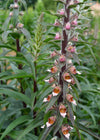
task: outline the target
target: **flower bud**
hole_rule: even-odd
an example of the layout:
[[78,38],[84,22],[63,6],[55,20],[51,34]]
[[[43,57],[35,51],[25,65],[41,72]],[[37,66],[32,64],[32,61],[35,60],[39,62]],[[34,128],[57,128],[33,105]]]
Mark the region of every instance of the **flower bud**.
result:
[[77,4],[80,2],[78,0],[74,0],[74,3]]
[[71,66],[70,69],[69,69],[71,74],[76,74],[77,72],[75,66]]
[[75,53],[76,51],[76,47],[70,46],[67,48],[67,51],[71,53]]
[[52,77],[50,77],[49,82],[50,84],[54,82],[56,80]]
[[13,16],[13,12],[10,12],[9,15],[11,18]]
[[19,8],[17,7],[19,7],[17,3],[14,3],[14,8],[17,9]]
[[62,104],[59,106],[60,115],[64,118],[65,118],[66,114],[66,110],[67,110],[65,106]]
[[59,14],[62,15],[66,14],[65,13],[64,9],[60,9],[62,10],[59,10]]
[[9,29],[12,29],[13,27],[13,25],[11,23],[9,26]]
[[54,50],[52,53],[51,51],[50,57],[52,58],[56,56],[57,54]]
[[61,62],[65,62],[66,61],[66,57],[63,55],[62,54],[59,58],[60,63]]
[[73,41],[77,42],[78,40],[78,38],[77,37],[73,37],[72,40]]
[[75,81],[72,77],[71,81],[71,85],[72,83],[74,86],[75,82]]
[[19,28],[23,28],[24,24],[20,23],[18,23],[17,26]]
[[61,38],[61,36],[59,32],[57,34],[56,32],[55,39],[56,40],[60,40]]
[[53,90],[52,94],[54,95],[52,96],[56,96],[61,92],[61,88],[58,86],[56,86]]
[[66,81],[70,83],[71,82],[71,78],[70,74],[66,72],[66,73],[63,74],[63,79]]
[[67,64],[72,64],[72,59],[67,59]]
[[49,118],[47,124],[46,122],[47,127],[49,127],[54,124],[56,120],[56,116],[53,116]]
[[75,100],[73,100],[73,96],[70,94],[66,94],[66,98],[67,100],[75,105],[77,105]]
[[54,26],[60,26],[60,24],[58,20],[55,20]]
[[66,30],[70,30],[71,29],[71,25],[69,21],[67,24],[66,22],[65,28]]
[[76,19],[70,23],[74,26],[77,26],[78,22],[77,24],[77,19]]

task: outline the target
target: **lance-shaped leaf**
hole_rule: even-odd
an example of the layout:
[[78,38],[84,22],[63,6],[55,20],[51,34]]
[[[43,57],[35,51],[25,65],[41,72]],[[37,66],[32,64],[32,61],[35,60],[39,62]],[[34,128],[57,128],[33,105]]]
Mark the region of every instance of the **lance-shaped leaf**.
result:
[[0,88],[0,94],[4,94],[12,97],[16,99],[18,99],[25,102],[26,104],[30,105],[30,98],[29,100],[28,96],[24,95],[21,93],[8,89],[6,89]]
[[26,116],[22,116],[13,121],[6,129],[3,133],[0,139],[1,140],[8,134],[10,133],[8,132],[11,132],[14,128],[20,124],[24,123],[24,122],[29,120],[30,118],[31,117],[24,115]]
[[77,122],[78,128],[83,131],[88,133],[90,135],[99,140],[100,140],[100,136],[98,135],[97,135],[89,129],[80,123]]

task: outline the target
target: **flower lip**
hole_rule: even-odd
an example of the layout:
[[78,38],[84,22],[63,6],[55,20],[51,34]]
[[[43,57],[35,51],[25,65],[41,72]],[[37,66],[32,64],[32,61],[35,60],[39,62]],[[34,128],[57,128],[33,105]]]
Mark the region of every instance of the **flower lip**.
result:
[[50,117],[49,118],[47,124],[46,122],[47,127],[49,127],[54,124],[56,120],[56,116],[52,116]]
[[58,70],[59,69],[55,66],[54,65],[51,69],[51,73],[56,73]]
[[70,83],[71,81],[71,77],[69,73],[67,72],[66,71],[63,75],[63,79],[68,82]]
[[50,96],[49,94],[47,98],[44,98],[43,102],[49,102],[51,99],[52,98],[52,94],[50,94]]
[[56,96],[61,92],[61,88],[58,86],[56,86],[53,90],[52,94],[54,95],[52,96]]
[[61,115],[64,119],[67,113],[66,112],[66,110],[67,110],[65,106],[62,104],[59,106],[60,115]]
[[69,139],[70,135],[69,132],[71,129],[72,128],[68,125],[64,125],[66,126],[62,126],[62,132],[65,137]]
[[77,105],[76,101],[74,100],[72,95],[70,94],[66,94],[66,98],[67,100],[75,105]]
[[77,73],[75,66],[72,66],[69,68],[70,72],[70,73],[74,74],[78,74]]

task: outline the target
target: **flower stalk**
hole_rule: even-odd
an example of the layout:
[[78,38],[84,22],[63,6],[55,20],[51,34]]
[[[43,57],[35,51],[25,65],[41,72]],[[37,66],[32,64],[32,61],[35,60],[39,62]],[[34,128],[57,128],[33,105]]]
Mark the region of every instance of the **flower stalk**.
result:
[[[75,43],[76,42],[78,41],[77,34],[74,34],[75,28],[77,27],[78,21],[78,14],[72,13],[70,6],[75,5],[76,5],[76,1],[72,0],[67,0],[63,2],[64,6],[64,9],[59,10],[58,13],[61,17],[61,20],[56,19],[54,24],[52,24],[56,27],[62,27],[62,33],[58,32],[57,31],[55,38],[53,39],[61,41],[61,51],[59,52],[55,50],[50,54],[51,58],[56,58],[58,59],[54,61],[57,62],[48,70],[47,71],[51,73],[52,77],[56,80],[53,81],[53,85],[52,98],[51,95],[51,94],[46,98],[44,98],[43,102],[47,102],[45,103],[51,102],[53,98],[57,97],[57,103],[55,102],[51,108],[52,109],[54,105],[55,107],[55,113],[53,113],[51,117],[56,116],[56,120],[54,121],[55,127],[57,127],[56,124],[58,113],[65,121],[66,119],[66,124],[62,123],[62,125],[59,130],[55,133],[58,138],[62,138],[62,136],[67,139],[70,139],[70,132],[72,131],[72,127],[69,125],[69,121],[73,127],[75,127],[75,123],[76,115],[75,117],[73,111],[72,107],[73,105],[76,106],[77,104],[76,100],[74,99],[74,95],[72,95],[73,90],[72,87],[75,84],[74,75],[79,74],[81,73],[78,71],[77,70],[73,63],[74,54],[75,55],[77,55]],[[49,80],[44,80],[50,84]],[[50,97],[51,97],[50,99],[48,101],[48,97]],[[47,126],[47,127],[51,127],[48,125]],[[48,122],[46,123],[47,124],[48,124]]]

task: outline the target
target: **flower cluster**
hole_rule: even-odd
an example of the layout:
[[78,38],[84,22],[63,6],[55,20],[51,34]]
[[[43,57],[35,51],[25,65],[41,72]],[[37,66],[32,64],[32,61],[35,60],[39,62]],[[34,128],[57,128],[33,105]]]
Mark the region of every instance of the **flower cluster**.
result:
[[[68,104],[72,104],[76,106],[77,104],[76,100],[74,98],[73,88],[72,88],[75,83],[75,81],[74,76],[77,74],[81,74],[76,68],[73,62],[74,56],[75,55],[77,55],[77,50],[75,44],[78,40],[78,38],[77,34],[72,34],[75,30],[77,28],[78,22],[78,13],[74,14],[76,13],[73,14],[70,7],[71,5],[75,5],[79,3],[78,1],[74,0],[68,0],[68,1],[64,3],[65,9],[58,10],[57,14],[59,14],[61,18],[60,20],[56,19],[54,24],[52,24],[56,27],[62,27],[62,32],[57,32],[54,38],[54,40],[59,40],[62,42],[61,51],[54,50],[50,55],[51,59],[55,60],[55,62],[53,66],[49,69],[46,71],[50,72],[50,79],[46,79],[45,82],[47,82],[52,85],[50,86],[54,89],[52,89],[52,93],[47,96],[47,97],[42,101],[47,103],[51,101],[52,99],[57,97],[57,105],[55,102],[55,111],[58,113],[53,114],[48,120],[46,123],[46,126],[49,127],[53,125],[57,120],[57,115],[59,112],[59,115],[65,119],[71,120],[70,119],[70,114],[68,108]],[[62,133],[68,140],[70,136],[70,132],[72,128],[72,127],[67,124],[62,124],[62,129],[61,127]],[[63,89],[64,85],[66,85],[66,90]],[[74,120],[76,117],[77,116],[73,116]],[[72,94],[73,92],[73,96]]]
[[[18,10],[19,15],[22,16],[24,15],[24,12],[23,11],[19,11],[19,7],[18,0],[17,2],[13,2],[15,3],[10,5],[10,10],[11,10],[9,14],[10,19],[11,18],[16,15],[13,14],[15,13],[14,10]],[[18,31],[16,30],[23,28],[24,24],[23,24],[19,22],[15,25],[15,27],[11,24],[9,25],[9,29],[14,29],[14,31]]]

